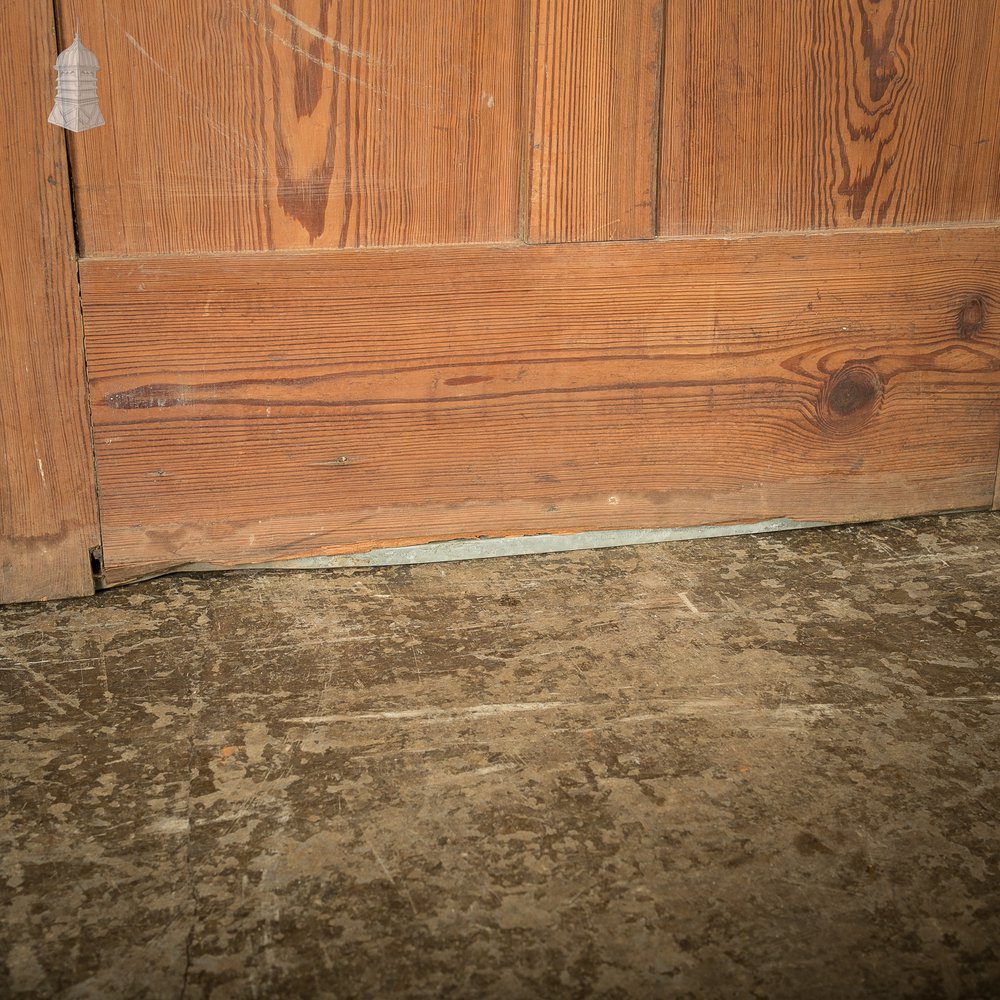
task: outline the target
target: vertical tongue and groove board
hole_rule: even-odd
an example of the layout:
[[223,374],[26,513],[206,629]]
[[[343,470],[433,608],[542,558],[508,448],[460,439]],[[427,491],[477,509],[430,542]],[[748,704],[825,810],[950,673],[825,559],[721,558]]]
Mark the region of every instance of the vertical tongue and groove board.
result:
[[64,133],[46,122],[52,105],[56,48],[51,0],[21,0],[0,4],[0,77],[5,83],[5,105],[0,148],[0,198],[4,230],[0,250],[0,603],[89,594],[94,590],[90,551],[99,545],[92,453],[86,410],[86,391],[72,215]]
[[533,243],[648,239],[656,234],[657,170],[664,0],[591,0],[531,0],[529,48],[532,84],[526,237]]
[[1000,1],[990,0],[673,0],[666,7],[666,57],[664,63],[664,121],[660,167],[659,232],[666,235],[893,226],[1000,219]]

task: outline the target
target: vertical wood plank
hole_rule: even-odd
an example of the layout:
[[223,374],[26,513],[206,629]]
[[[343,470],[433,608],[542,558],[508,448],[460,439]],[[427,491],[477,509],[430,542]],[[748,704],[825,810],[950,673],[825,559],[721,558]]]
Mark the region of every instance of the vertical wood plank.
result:
[[529,54],[533,71],[529,198],[526,236],[534,243],[646,239],[655,235],[657,147],[658,143],[664,0],[533,0],[530,27]]
[[86,143],[74,139],[74,168],[84,255],[350,247],[507,241],[517,236],[520,209],[526,0],[436,0],[431,4],[388,0],[235,0],[225,3],[183,0],[166,3],[95,0],[86,4],[61,3],[64,29],[79,15],[83,35],[103,62],[99,81],[108,125]]
[[0,389],[0,603],[94,593],[89,550],[99,543],[93,464],[87,414],[83,350],[68,173],[63,132],[46,121],[52,103],[56,52],[52,6],[49,0],[20,0],[0,6],[0,76],[6,85],[0,129],[0,200],[6,230],[0,244],[0,340],[3,352]]
[[660,187],[659,233],[669,235],[864,227],[993,220],[1000,213],[1000,0],[679,0],[667,4]]

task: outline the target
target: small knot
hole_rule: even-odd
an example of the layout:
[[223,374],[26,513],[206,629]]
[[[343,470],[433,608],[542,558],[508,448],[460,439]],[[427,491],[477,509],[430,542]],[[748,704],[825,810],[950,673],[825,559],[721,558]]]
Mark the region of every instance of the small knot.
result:
[[962,339],[971,339],[983,331],[986,321],[986,306],[982,297],[977,295],[970,298],[963,304],[957,315],[956,326],[958,334]]

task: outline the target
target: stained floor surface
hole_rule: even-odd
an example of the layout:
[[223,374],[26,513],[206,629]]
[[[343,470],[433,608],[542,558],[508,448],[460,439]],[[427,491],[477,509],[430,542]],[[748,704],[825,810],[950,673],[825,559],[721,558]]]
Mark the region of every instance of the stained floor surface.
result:
[[167,577],[81,601],[0,609],[0,952],[0,995],[84,997],[983,997],[1000,995],[1000,514],[975,515],[538,557],[379,570]]

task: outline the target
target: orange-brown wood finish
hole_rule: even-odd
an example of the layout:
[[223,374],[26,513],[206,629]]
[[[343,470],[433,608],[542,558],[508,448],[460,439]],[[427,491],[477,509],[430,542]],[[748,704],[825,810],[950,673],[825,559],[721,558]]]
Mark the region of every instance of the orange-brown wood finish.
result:
[[62,3],[65,31],[76,15],[103,62],[101,82],[109,125],[86,140],[73,139],[83,252],[94,255],[319,248],[505,241],[522,233],[533,242],[634,239],[652,236],[979,221],[1000,217],[1000,0],[633,0],[437,0],[419,5],[388,0],[243,0],[217,5],[191,0],[165,4],[97,0],[81,9]]
[[533,242],[596,241],[649,238],[656,233],[656,169],[659,121],[664,0],[532,0],[530,59],[533,72],[528,238]]
[[111,580],[197,560],[229,564],[453,537],[756,521],[777,516],[833,522],[992,504],[1000,415],[1000,229],[982,228],[585,245],[92,260],[82,262],[106,556]]
[[4,233],[0,245],[0,461],[0,603],[94,593],[89,550],[99,544],[91,448],[86,415],[82,337],[64,133],[45,123],[51,107],[55,43],[52,6],[47,0],[20,0],[0,6],[0,77],[6,85],[0,153]]
[[[458,537],[792,519],[840,521],[999,505],[1000,389],[1000,0],[228,0],[55,2],[65,38],[79,15],[82,39],[98,53],[105,127],[69,137],[102,499],[103,542],[110,583],[190,562],[243,563]],[[93,587],[87,551],[98,545],[64,135],[44,122],[52,100],[53,20],[47,0],[20,0],[0,7],[4,79],[10,82],[3,147],[6,240],[0,248],[0,322],[8,363],[1,375],[0,601],[88,592]]]
[[516,237],[521,183],[525,15],[525,0],[437,0],[423,4],[393,0],[265,0],[138,2],[134,0],[94,0],[85,4],[61,2],[65,30],[79,17],[82,35],[103,61],[100,82],[107,127],[72,142],[82,251],[88,255],[315,248],[498,241]]
[[1000,0],[674,0],[667,4],[659,233],[688,234],[883,226],[998,219],[1000,205]]

